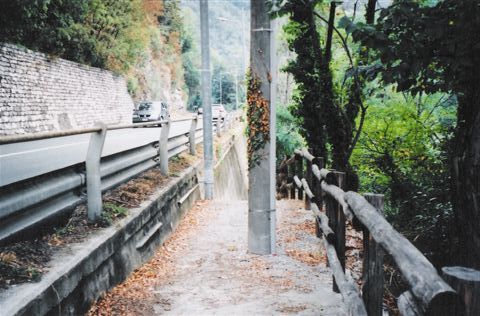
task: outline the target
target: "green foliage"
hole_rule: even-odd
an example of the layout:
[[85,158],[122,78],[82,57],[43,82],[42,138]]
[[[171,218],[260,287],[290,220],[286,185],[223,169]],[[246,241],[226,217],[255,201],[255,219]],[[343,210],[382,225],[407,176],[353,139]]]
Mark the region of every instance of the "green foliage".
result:
[[158,21],[161,26],[162,36],[168,37],[175,33],[183,30],[183,21],[181,17],[181,13],[178,1],[163,1],[164,8],[162,15],[158,16]]
[[137,78],[133,77],[134,78],[128,78],[127,82],[127,86],[128,92],[132,95],[134,95],[138,89],[139,87],[139,83]]
[[352,163],[360,176],[361,190],[367,192],[386,193],[386,211],[388,220],[412,240],[437,263],[443,262],[441,256],[451,249],[452,233],[449,223],[453,217],[451,198],[448,188],[450,179],[449,156],[449,147],[455,122],[456,112],[456,101],[453,97],[439,94],[414,98],[406,94],[392,92],[392,87],[388,86],[369,99],[369,115],[365,122],[362,136],[352,156]]
[[135,96],[148,94],[147,89],[155,90],[156,87],[151,87],[153,79],[147,78],[145,67],[147,60],[154,65],[160,63],[169,67],[174,85],[183,83],[183,70],[179,61],[181,52],[180,39],[183,24],[178,1],[116,0],[16,0],[12,1],[0,0],[0,41],[11,42],[22,45],[28,48],[77,62],[107,69],[123,75],[127,77],[129,92]]
[[[388,219],[437,263],[445,263],[444,259],[453,253],[454,232],[450,224],[453,220],[452,201],[450,189],[452,178],[449,162],[455,147],[452,140],[457,124],[457,106],[461,114],[462,99],[478,100],[479,82],[480,49],[478,36],[480,3],[473,1],[414,1],[400,0],[380,12],[378,24],[372,25],[352,20],[337,9],[338,28],[345,41],[339,41],[339,35],[334,33],[332,60],[327,64],[330,75],[322,62],[324,50],[321,46],[325,40],[321,35],[326,33],[323,22],[311,23],[319,15],[325,15],[324,2],[316,1],[305,4],[302,0],[270,1],[275,15],[288,15],[290,19],[284,30],[290,49],[297,54],[285,69],[294,75],[298,89],[294,102],[293,114],[302,126],[302,132],[311,147],[324,144],[324,151],[330,152],[339,167],[343,158],[335,155],[350,143],[354,146],[353,134],[363,122],[357,115],[360,109],[368,108],[362,132],[350,159],[353,169],[358,172],[362,191],[385,193]],[[474,120],[466,113],[476,113],[469,107],[459,125]],[[307,134],[316,129],[319,135]],[[349,56],[346,51],[344,44],[348,44]],[[464,130],[476,128],[471,125]],[[318,4],[309,8],[310,3]],[[348,169],[348,151],[346,157]]]
[[181,38],[182,64],[183,64],[184,76],[185,83],[188,93],[188,97],[187,108],[191,110],[198,108],[201,104],[200,87],[200,75],[198,61],[199,54],[198,49],[194,43],[192,31],[187,25],[182,29]]
[[297,85],[296,93],[293,98],[294,104],[290,107],[293,115],[300,118],[299,122],[302,126],[301,133],[308,143],[314,150],[317,156],[327,157],[326,146],[326,138],[324,128],[326,123],[325,108],[324,104],[331,101],[331,96],[332,90],[324,85],[329,83],[329,78],[324,78],[329,76],[328,69],[325,69],[325,61],[320,46],[320,36],[312,22],[314,8],[315,4],[304,5],[303,1],[288,1],[275,13],[279,15],[290,15],[290,20],[284,27],[284,32],[290,50],[296,52],[296,58],[289,61],[284,70],[292,74]]
[[[245,103],[246,95],[246,88],[247,84],[244,77],[244,69],[248,66],[249,21],[249,1],[217,1],[209,7],[209,16],[210,48],[211,64],[212,68],[219,67],[223,68],[224,72],[222,84],[231,85],[235,80],[234,75],[239,75],[238,88],[239,103]],[[201,57],[199,49],[200,43],[200,34],[199,5],[197,1],[182,1],[181,4],[184,18],[185,26],[192,38],[193,48],[190,52],[192,63],[199,70]],[[219,75],[211,72],[211,82],[213,91],[212,102],[219,103],[220,99],[219,86]],[[189,108],[202,105],[199,87],[194,92],[189,94]],[[224,101],[227,109],[232,109],[235,102],[234,92],[231,90],[224,95]]]
[[331,56],[327,38],[323,36],[329,28],[319,22],[327,20],[321,16],[328,11],[327,3],[319,0],[307,2],[300,0],[289,0],[287,1],[270,1],[274,15],[288,15],[289,21],[284,27],[289,48],[297,55],[290,60],[284,70],[292,74],[295,80],[297,88],[296,93],[293,98],[292,114],[301,118],[302,135],[313,150],[314,155],[323,157],[329,162],[331,167],[346,172],[346,187],[350,190],[355,190],[358,186],[358,179],[349,162],[352,151],[356,143],[357,127],[354,121],[359,113],[364,116],[362,82],[356,72],[348,79],[345,75],[349,67],[354,67],[354,61],[349,50],[348,59],[346,54],[338,53],[345,48],[341,45],[339,50],[334,49],[333,60]]
[[[444,158],[442,146],[449,139],[455,120],[455,103],[452,97],[436,95],[425,97],[421,100],[403,94],[391,92],[391,86],[383,90],[379,97],[369,99],[369,116],[365,123],[363,133],[351,159],[362,175],[362,188],[367,191],[378,192],[384,192],[386,182],[384,177],[377,178],[379,174],[395,177],[395,172],[400,171],[404,174],[412,174],[412,170],[421,167],[421,163],[428,161],[434,161]],[[430,172],[439,170],[429,170]]]
[[137,26],[144,15],[139,0],[132,1],[128,0],[111,1],[107,0],[94,0],[90,1],[82,0],[37,0],[35,1],[2,1],[0,15],[0,40],[12,42],[56,56],[91,65],[121,71],[128,70],[136,61],[143,46],[140,40],[134,37],[130,30]]
[[480,180],[480,148],[479,144],[480,134],[478,129],[480,113],[478,102],[480,95],[480,19],[480,2],[447,0],[439,1],[416,1],[398,0],[391,7],[381,10],[378,23],[374,28],[357,23],[352,31],[354,39],[373,49],[380,62],[373,66],[381,74],[382,82],[395,84],[398,91],[406,91],[414,95],[425,93],[444,92],[454,94],[457,100],[457,122],[454,133],[454,138],[450,145],[452,169],[450,185],[452,196],[451,202],[454,207],[458,224],[458,235],[464,245],[459,249],[460,255],[457,264],[467,264],[477,268],[480,267],[480,246],[479,221],[475,220],[480,215],[480,190],[478,184]]
[[98,224],[103,227],[106,227],[112,225],[113,221],[116,219],[122,218],[126,216],[128,211],[125,207],[119,206],[115,204],[110,202],[107,202],[103,204],[103,210]]
[[235,92],[235,79],[232,74],[228,72],[226,68],[222,64],[214,63],[213,71],[212,76],[212,103],[219,103],[224,105],[228,109],[233,109],[235,105],[236,101]]
[[46,1],[48,0],[18,1],[1,0],[0,5],[0,40],[22,44],[26,47],[46,52],[55,56],[69,56],[72,58],[79,58],[83,55],[82,52],[91,50],[94,44],[87,39],[88,31],[81,23],[87,15],[89,8],[89,1],[85,0],[68,0],[62,1],[58,0]]
[[277,161],[280,162],[281,159],[286,156],[290,157],[293,153],[295,149],[305,147],[306,145],[305,141],[301,135],[299,129],[298,119],[294,117],[287,107],[282,105],[278,105],[276,109],[276,156],[278,157]]
[[372,27],[360,24],[352,28],[354,38],[371,48],[375,49],[382,64],[381,70],[384,83],[397,83],[400,91],[410,90],[414,93],[425,92],[430,93],[440,91],[459,91],[470,84],[472,67],[480,62],[480,50],[478,30],[480,29],[480,3],[476,1],[467,1],[447,0],[439,2],[437,6],[424,6],[414,1],[400,0],[394,6],[382,10],[376,26]]

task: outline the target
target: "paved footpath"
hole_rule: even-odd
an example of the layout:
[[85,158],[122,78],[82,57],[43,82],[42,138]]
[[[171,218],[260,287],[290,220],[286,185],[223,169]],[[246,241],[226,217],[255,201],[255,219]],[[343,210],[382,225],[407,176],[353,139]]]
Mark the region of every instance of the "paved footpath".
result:
[[[319,240],[315,237],[312,212],[301,209],[301,201],[278,201],[277,210],[277,254],[264,257],[247,253],[247,201],[223,202],[201,202],[189,212],[185,220],[167,243],[159,249],[159,253],[149,264],[148,271],[142,273],[156,276],[155,282],[142,287],[148,292],[140,305],[127,302],[128,296],[139,290],[139,277],[135,282],[127,281],[119,291],[109,294],[114,301],[98,304],[115,309],[116,304],[124,305],[121,314],[166,315],[279,315],[291,314],[308,315],[347,315],[340,295],[332,292],[331,274],[325,264],[325,256]],[[98,310],[91,315],[115,314]],[[117,295],[124,295],[121,300]],[[135,297],[143,296],[136,293]]]

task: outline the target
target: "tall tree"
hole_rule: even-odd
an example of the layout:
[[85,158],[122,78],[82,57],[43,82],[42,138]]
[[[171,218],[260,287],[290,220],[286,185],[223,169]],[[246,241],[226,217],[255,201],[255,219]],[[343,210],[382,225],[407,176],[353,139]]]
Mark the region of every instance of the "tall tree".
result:
[[[285,27],[289,48],[292,51],[296,53],[296,59],[290,60],[285,70],[292,74],[298,86],[298,92],[293,98],[295,105],[294,114],[301,118],[304,135],[308,143],[313,149],[315,155],[328,158],[326,146],[327,141],[326,132],[326,118],[324,114],[324,108],[318,105],[323,96],[325,99],[332,98],[331,80],[321,80],[321,69],[325,67],[325,58],[320,45],[320,36],[315,26],[314,6],[321,1],[300,1],[288,1],[277,13],[281,15],[290,15],[288,24]],[[325,95],[319,88],[327,88],[327,92]],[[322,86],[325,82],[330,88]]]
[[478,103],[480,99],[480,28],[480,1],[470,1],[444,0],[433,6],[423,6],[416,1],[398,0],[390,7],[382,10],[376,27],[361,25],[353,32],[354,38],[369,47],[376,50],[381,61],[380,70],[384,82],[397,84],[397,89],[415,94],[423,92],[430,93],[439,91],[455,93],[458,101],[457,123],[451,161],[452,165],[452,200],[462,242],[463,263],[480,269],[480,107]]
[[[327,158],[331,155],[332,168],[347,172],[346,185],[348,189],[354,190],[358,188],[358,179],[349,161],[353,149],[357,141],[362,124],[357,127],[355,121],[360,112],[362,123],[365,113],[362,101],[362,92],[363,86],[356,66],[345,38],[335,27],[335,2],[330,3],[330,15],[327,20],[318,11],[318,7],[325,1],[290,0],[279,3],[272,0],[272,10],[276,15],[289,15],[289,22],[285,29],[290,50],[296,53],[296,58],[290,61],[285,70],[292,74],[298,87],[298,94],[294,97],[295,107],[295,115],[301,117],[303,133],[310,147],[314,148],[314,154]],[[332,55],[331,57],[332,38],[334,33],[338,36],[348,56],[353,73],[350,82],[351,97],[344,105],[334,88],[331,67]],[[327,23],[326,38],[321,36],[317,23],[322,21]],[[331,150],[327,152],[327,144],[331,145]],[[322,48],[322,42],[326,43]]]

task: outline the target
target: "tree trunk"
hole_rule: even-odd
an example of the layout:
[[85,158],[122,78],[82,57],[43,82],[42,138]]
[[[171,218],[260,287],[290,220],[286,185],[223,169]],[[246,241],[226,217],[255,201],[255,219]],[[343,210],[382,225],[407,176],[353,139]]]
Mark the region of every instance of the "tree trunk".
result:
[[455,144],[456,146],[452,163],[452,188],[453,198],[452,200],[460,237],[463,264],[465,264],[476,269],[480,269],[480,106],[476,103],[480,102],[480,88],[476,87],[480,76],[476,74],[476,80],[472,80],[469,91],[458,97],[459,104],[458,109],[457,128],[455,138]]
[[375,21],[375,16],[376,4],[377,0],[368,0],[368,2],[366,8],[365,19],[366,17],[366,23],[370,25],[373,25]]

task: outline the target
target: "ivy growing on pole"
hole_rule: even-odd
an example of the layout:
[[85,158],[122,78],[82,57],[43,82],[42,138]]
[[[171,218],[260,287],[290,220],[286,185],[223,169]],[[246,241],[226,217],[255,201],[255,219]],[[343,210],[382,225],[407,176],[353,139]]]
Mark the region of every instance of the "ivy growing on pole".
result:
[[262,157],[259,156],[260,150],[264,148],[269,139],[270,127],[269,102],[264,98],[260,89],[261,84],[260,79],[249,74],[248,77],[248,87],[247,102],[248,106],[247,111],[247,127],[246,131],[247,135],[247,142],[248,164],[250,169],[257,165]]

